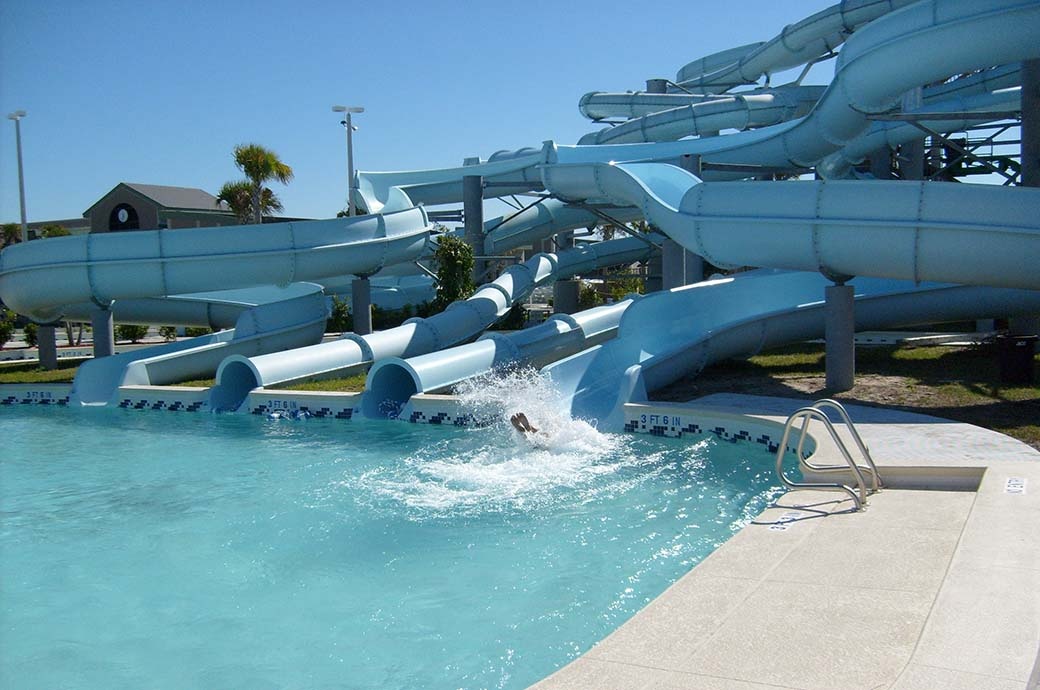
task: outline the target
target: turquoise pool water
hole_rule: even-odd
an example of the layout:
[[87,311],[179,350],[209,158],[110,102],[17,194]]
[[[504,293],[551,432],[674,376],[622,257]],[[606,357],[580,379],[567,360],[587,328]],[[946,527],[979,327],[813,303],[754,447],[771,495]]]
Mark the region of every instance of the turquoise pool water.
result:
[[776,492],[769,455],[755,447],[705,439],[676,441],[600,434],[581,422],[546,420],[549,434],[535,444],[502,424],[480,429],[422,427],[401,423],[365,423],[102,409],[0,408],[5,447],[0,462],[0,688],[523,688],[579,655],[649,601],[756,514]]

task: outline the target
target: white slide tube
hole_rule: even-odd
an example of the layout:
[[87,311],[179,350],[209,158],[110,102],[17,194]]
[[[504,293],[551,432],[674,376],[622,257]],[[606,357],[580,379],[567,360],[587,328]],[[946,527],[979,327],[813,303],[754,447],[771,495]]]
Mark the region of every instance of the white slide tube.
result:
[[614,304],[598,307],[572,315],[558,314],[539,325],[509,334],[486,333],[475,342],[408,359],[390,358],[379,361],[370,370],[362,403],[362,412],[369,418],[397,417],[407,415],[406,403],[415,394],[442,390],[474,376],[520,364],[539,367],[612,338],[623,314],[638,295]]
[[373,274],[386,265],[415,259],[424,250],[430,229],[424,209],[418,208],[392,214],[327,220],[213,228],[139,231],[63,237],[13,245],[0,252],[0,298],[12,309],[41,322],[56,321],[63,313],[65,305],[92,301],[102,306],[119,299],[164,296],[211,290],[289,283],[350,274]]
[[480,288],[469,299],[454,303],[443,312],[427,318],[411,319],[398,327],[363,336],[347,334],[338,340],[296,349],[291,352],[277,352],[255,357],[232,356],[221,362],[217,372],[217,386],[211,390],[211,405],[216,409],[236,409],[253,388],[318,376],[328,377],[344,374],[388,357],[410,357],[446,348],[474,337],[507,313],[512,304],[525,298],[536,287],[552,281],[606,266],[631,263],[646,258],[652,245],[644,238],[624,238],[552,254],[539,254],[525,262],[508,268],[501,276]]

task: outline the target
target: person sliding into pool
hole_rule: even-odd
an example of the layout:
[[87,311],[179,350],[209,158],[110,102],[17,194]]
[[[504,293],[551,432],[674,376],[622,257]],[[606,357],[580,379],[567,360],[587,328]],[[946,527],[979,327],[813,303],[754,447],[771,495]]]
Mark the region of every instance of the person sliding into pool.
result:
[[533,433],[537,433],[538,429],[532,425],[526,416],[524,412],[519,412],[511,416],[510,421],[513,427],[522,434]]

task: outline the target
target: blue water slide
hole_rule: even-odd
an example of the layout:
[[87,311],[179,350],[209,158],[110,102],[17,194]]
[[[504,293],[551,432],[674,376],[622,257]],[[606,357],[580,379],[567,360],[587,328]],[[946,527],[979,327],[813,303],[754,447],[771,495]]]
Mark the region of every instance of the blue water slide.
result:
[[629,264],[647,258],[653,245],[647,238],[628,237],[560,252],[538,254],[523,263],[509,267],[498,278],[480,287],[470,298],[452,304],[445,311],[427,318],[413,318],[398,327],[366,335],[346,334],[337,340],[294,349],[290,352],[277,352],[251,357],[234,355],[221,362],[217,372],[217,385],[211,390],[210,403],[215,409],[236,409],[241,405],[249,391],[259,386],[270,386],[307,378],[342,376],[362,369],[378,361],[394,357],[410,357],[444,349],[475,337],[507,313],[513,304],[526,298],[535,287],[606,266]]
[[[623,315],[614,339],[561,360],[544,368],[574,416],[597,421],[601,428],[618,431],[623,423],[623,404],[644,401],[650,393],[724,358],[754,355],[763,349],[823,336],[823,291],[829,281],[817,273],[760,270],[649,295],[633,304]],[[864,278],[854,280],[856,328],[864,329],[891,327],[927,321],[945,321],[1035,313],[1040,309],[1040,291],[1022,290]]]
[[[233,330],[83,364],[73,385],[73,399],[83,404],[104,404],[120,386],[129,383],[159,384],[194,376],[207,376],[229,354],[254,355],[312,344],[321,340],[327,313],[321,286],[305,282],[333,278],[346,274],[369,275],[388,265],[414,260],[425,249],[431,228],[423,208],[414,208],[394,213],[329,220],[199,229],[162,230],[70,236],[14,245],[0,253],[0,297],[11,308],[44,323],[69,315],[84,315],[86,304],[110,309],[125,320],[222,326],[235,325]],[[228,289],[248,289],[235,294]]]

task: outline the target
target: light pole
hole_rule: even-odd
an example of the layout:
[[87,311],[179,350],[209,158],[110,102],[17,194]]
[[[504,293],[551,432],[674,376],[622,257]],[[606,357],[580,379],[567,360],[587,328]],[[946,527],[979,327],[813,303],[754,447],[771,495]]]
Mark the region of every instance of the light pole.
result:
[[27,221],[26,210],[22,155],[22,149],[20,131],[20,120],[28,114],[23,110],[18,110],[8,115],[9,119],[14,120],[16,129],[16,144],[19,187],[21,222],[21,240],[23,243],[28,241]]
[[348,216],[356,216],[356,210],[354,176],[352,141],[352,133],[355,129],[352,123],[352,114],[364,112],[364,107],[350,106],[334,105],[331,110],[334,112],[344,113],[345,119],[341,122],[345,127],[346,131],[347,143],[348,183]]

